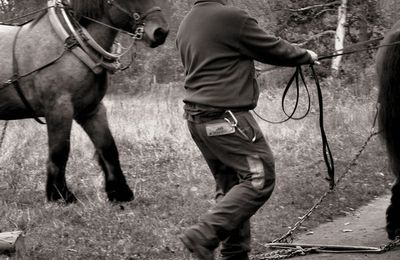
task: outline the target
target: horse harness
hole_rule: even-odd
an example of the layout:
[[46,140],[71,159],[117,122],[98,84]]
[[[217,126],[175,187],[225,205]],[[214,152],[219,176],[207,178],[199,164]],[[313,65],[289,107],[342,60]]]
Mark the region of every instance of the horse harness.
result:
[[[39,117],[27,99],[20,85],[20,79],[39,71],[53,64],[63,57],[66,51],[70,51],[86,65],[91,71],[97,75],[103,73],[104,69],[112,74],[121,69],[120,58],[128,52],[133,46],[136,40],[142,40],[144,32],[144,19],[152,13],[162,10],[158,7],[154,7],[150,9],[142,14],[135,12],[131,13],[113,0],[108,0],[107,4],[116,8],[125,13],[134,20],[137,27],[133,34],[103,23],[88,17],[84,18],[115,30],[127,34],[132,37],[133,42],[126,52],[119,54],[111,53],[105,50],[96,42],[85,28],[79,25],[78,21],[71,21],[71,15],[67,14],[68,1],[64,0],[49,0],[47,8],[45,8],[48,12],[50,22],[57,35],[64,43],[64,51],[58,57],[46,64],[24,75],[20,75],[16,55],[16,47],[18,36],[23,26],[30,21],[20,24],[13,41],[12,50],[12,60],[13,76],[8,80],[0,85],[0,89],[13,85],[21,100],[25,106],[33,116],[34,120],[41,124],[45,124]],[[67,29],[65,28],[60,20],[59,12]]]
[[102,73],[104,69],[111,73],[121,70],[120,58],[126,54],[133,46],[136,42],[136,40],[142,40],[144,33],[145,18],[152,13],[161,11],[161,7],[153,7],[143,13],[135,12],[131,13],[113,0],[108,0],[107,4],[116,8],[127,15],[135,21],[136,28],[135,33],[130,33],[123,30],[101,22],[95,19],[85,16],[80,16],[83,18],[90,21],[112,29],[113,30],[129,35],[133,40],[132,45],[123,54],[116,54],[108,52],[97,43],[86,29],[80,25],[78,21],[74,17],[73,11],[69,6],[69,1],[65,0],[49,0],[48,6],[50,22],[57,35],[72,52],[96,74]]
[[12,78],[0,86],[0,89],[9,85],[13,85],[15,88],[21,100],[25,106],[33,116],[34,120],[41,124],[46,124],[41,120],[40,120],[35,111],[26,98],[23,92],[19,83],[20,76],[19,75],[19,70],[17,61],[16,56],[16,52],[15,50],[18,36],[22,28],[22,26],[20,26],[14,38],[12,48],[12,62],[13,74]]

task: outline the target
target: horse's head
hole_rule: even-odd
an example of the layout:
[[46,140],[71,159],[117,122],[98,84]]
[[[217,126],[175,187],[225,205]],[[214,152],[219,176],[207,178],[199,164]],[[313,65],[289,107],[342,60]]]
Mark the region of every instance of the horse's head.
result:
[[105,8],[107,8],[106,12],[110,21],[114,26],[133,33],[136,33],[143,28],[143,38],[150,47],[154,48],[164,43],[169,32],[168,24],[159,7],[155,5],[155,1],[151,0],[107,0]]
[[164,43],[169,32],[167,21],[163,15],[160,8],[156,5],[154,0],[62,0],[65,2],[71,7],[77,17],[88,17],[99,20],[112,26],[134,34],[138,34],[140,38],[142,35],[143,38],[150,47],[156,47]]

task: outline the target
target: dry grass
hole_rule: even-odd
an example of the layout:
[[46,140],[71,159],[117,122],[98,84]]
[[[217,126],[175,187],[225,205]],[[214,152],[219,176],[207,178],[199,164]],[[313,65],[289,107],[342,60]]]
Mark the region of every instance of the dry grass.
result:
[[[107,202],[103,189],[103,175],[93,158],[93,149],[91,143],[80,128],[74,125],[71,138],[72,146],[67,172],[67,180],[80,202],[74,205],[52,204],[45,201],[44,187],[47,150],[45,127],[38,125],[31,120],[11,122],[1,153],[0,186],[0,231],[24,230],[26,234],[27,252],[30,259],[187,259],[177,237],[184,228],[196,222],[201,214],[207,211],[213,204],[213,180],[202,157],[191,140],[182,117],[182,105],[179,85],[170,85],[153,86],[151,92],[136,97],[110,96],[105,100],[108,110],[110,124],[119,148],[123,170],[136,195],[135,202],[114,205]],[[284,233],[327,188],[328,184],[324,181],[325,171],[322,159],[317,111],[313,111],[307,118],[301,121],[292,121],[278,126],[259,121],[275,152],[278,178],[276,189],[271,200],[252,218],[254,253],[264,250],[259,244],[267,242]],[[302,231],[350,211],[376,197],[388,192],[392,177],[387,172],[385,155],[378,140],[374,139],[350,175],[346,177],[340,187],[303,227]],[[358,100],[343,97],[340,102],[327,92],[325,102],[326,129],[336,161],[337,173],[341,174],[344,168],[368,136],[373,117],[374,99]],[[281,91],[269,90],[269,96],[262,94],[257,112],[272,118],[280,117],[279,98]]]

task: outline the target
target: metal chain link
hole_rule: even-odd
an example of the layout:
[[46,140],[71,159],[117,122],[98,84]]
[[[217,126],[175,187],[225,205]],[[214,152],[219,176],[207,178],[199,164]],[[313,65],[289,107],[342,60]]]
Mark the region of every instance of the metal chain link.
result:
[[[363,153],[374,136],[378,135],[380,133],[375,131],[376,120],[376,116],[379,110],[377,109],[374,121],[369,135],[364,143],[348,165],[345,169],[344,173],[338,177],[335,187],[325,192],[311,208],[298,220],[289,231],[279,238],[272,241],[273,244],[278,242],[285,243],[289,243],[293,241],[293,235],[299,228],[312,214],[320,205],[326,198],[327,196],[335,191],[337,186],[351,170],[351,168],[357,165],[357,162]],[[257,255],[252,257],[251,259],[258,260],[273,260],[288,259],[293,257],[306,255],[317,251],[317,248],[310,248],[306,249],[299,247],[292,249],[277,250],[267,253]],[[400,238],[397,238],[396,240],[389,243],[382,247],[382,253],[389,251],[396,247],[400,246]]]
[[[334,189],[326,191],[313,206],[309,209],[307,213],[301,217],[299,221],[297,221],[291,229],[281,237],[276,239],[272,241],[273,243],[280,242],[289,242],[293,241],[293,233],[311,216],[315,209],[319,207],[321,203],[325,200],[327,196],[335,191],[336,187]],[[373,131],[375,127],[376,126],[373,126],[370,134],[365,142],[358,152],[354,157],[350,163],[349,163],[344,172],[341,176],[339,176],[337,180],[336,184],[337,186],[350,171],[352,167],[357,165],[357,162],[359,158],[365,150],[373,137],[379,133]]]
[[[303,256],[309,254],[318,252],[318,248],[310,248],[306,249],[299,247],[291,249],[275,250],[271,252],[257,255],[251,257],[251,259],[256,260],[274,260],[287,259],[299,256]],[[273,243],[279,242],[288,243],[293,241],[293,234],[302,224],[314,211],[323,201],[328,195],[335,190],[328,190],[314,205],[286,234],[281,237],[277,239],[273,240]],[[371,133],[363,145],[353,159],[348,165],[345,172],[339,177],[337,183],[339,183],[350,171],[352,167],[356,165],[359,158],[365,150],[368,144],[374,136],[379,133],[373,131],[374,127],[373,126]],[[395,248],[400,247],[400,235],[395,240],[388,243],[380,248],[379,253],[384,253],[390,251]]]
[[390,242],[381,248],[381,252],[384,253],[390,251],[395,248],[398,247],[400,247],[400,236],[397,236],[394,240]]
[[277,250],[267,253],[261,254],[254,256],[250,257],[251,260],[276,260],[287,259],[299,256],[304,256],[315,252],[315,248],[311,248],[305,249],[300,247],[296,247],[298,248]]
[[[342,253],[347,252],[342,249],[337,252],[338,247],[333,248],[329,248],[329,245],[324,246],[316,245],[309,248],[304,248],[301,246],[297,246],[293,248],[275,250],[271,252],[261,254],[253,256],[249,259],[256,260],[276,260],[287,259],[299,256],[303,256],[311,254],[326,252],[333,253],[338,252]],[[379,248],[372,248],[373,250],[371,252],[371,248],[363,248],[357,247],[351,248],[349,252],[356,253],[354,252],[363,253],[375,253],[382,254],[392,250],[395,248],[400,247],[400,235],[396,239]],[[346,246],[346,248],[350,248],[352,246]]]

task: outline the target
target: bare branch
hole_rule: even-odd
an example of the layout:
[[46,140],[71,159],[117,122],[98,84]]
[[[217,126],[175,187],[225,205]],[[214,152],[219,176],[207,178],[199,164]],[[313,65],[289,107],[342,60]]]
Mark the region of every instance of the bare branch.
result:
[[301,12],[313,9],[327,6],[336,5],[340,5],[341,3],[340,1],[337,1],[333,2],[324,4],[320,4],[306,7],[298,9],[288,9],[289,11],[294,12]]
[[337,32],[333,30],[326,30],[328,31],[324,31],[320,33],[313,35],[305,40],[305,41],[300,43],[296,43],[295,45],[300,46],[300,47],[305,45],[311,41],[321,38],[322,36],[335,34]]
[[338,9],[330,8],[329,9],[325,9],[321,11],[316,14],[315,13],[315,17],[317,17],[323,14],[324,13],[333,11],[336,12],[337,10]]

